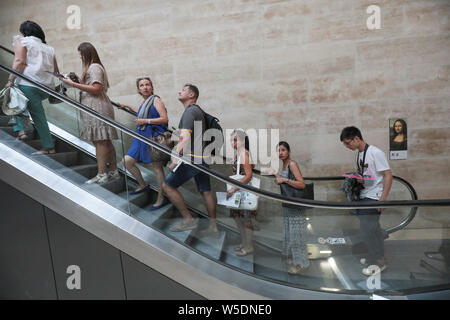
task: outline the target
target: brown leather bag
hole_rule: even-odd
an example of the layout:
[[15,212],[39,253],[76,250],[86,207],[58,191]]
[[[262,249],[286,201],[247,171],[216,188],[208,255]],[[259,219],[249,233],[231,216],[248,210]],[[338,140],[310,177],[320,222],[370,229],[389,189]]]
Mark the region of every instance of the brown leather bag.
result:
[[[167,131],[155,137],[151,137],[150,139],[155,142],[170,149],[173,149],[174,145],[174,141],[172,141],[172,136],[171,132]],[[163,165],[166,165],[169,160],[170,160],[171,156],[151,146],[149,146],[150,157],[151,157],[152,162],[163,162]]]

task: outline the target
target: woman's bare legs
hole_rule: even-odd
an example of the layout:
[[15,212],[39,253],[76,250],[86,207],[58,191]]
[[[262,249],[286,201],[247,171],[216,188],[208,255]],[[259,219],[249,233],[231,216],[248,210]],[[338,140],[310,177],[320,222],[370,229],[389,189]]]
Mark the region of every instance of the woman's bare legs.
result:
[[162,204],[164,199],[163,190],[162,186],[165,178],[163,167],[161,162],[154,162],[156,163],[152,163],[152,167],[156,175],[158,187],[158,194],[157,199],[153,206],[158,206]]
[[117,169],[117,165],[116,152],[111,140],[105,140],[108,148],[109,149],[108,162],[110,165],[110,171],[113,171]]
[[98,174],[103,174],[107,172],[107,165],[109,158],[110,149],[107,143],[108,140],[101,140],[97,141],[93,141],[93,143],[96,149],[96,154],[98,170]]
[[243,217],[235,217],[236,224],[240,233],[242,242],[240,248],[236,247],[236,255],[240,256],[244,256],[248,254],[250,254],[254,251],[252,238],[253,236],[253,230],[251,229],[251,225],[248,224],[251,222],[247,221],[251,218]]
[[96,141],[93,141],[96,151],[97,164],[98,172],[96,176],[89,180],[84,183],[90,184],[95,183],[102,183],[108,181],[107,170],[107,165],[109,157],[110,149],[107,143],[107,140],[100,140]]
[[137,168],[136,164],[137,160],[127,155],[126,155],[123,160],[124,164],[126,168],[133,176],[137,181],[139,185],[137,189],[134,191],[139,191],[146,187],[148,185],[143,178],[141,171]]

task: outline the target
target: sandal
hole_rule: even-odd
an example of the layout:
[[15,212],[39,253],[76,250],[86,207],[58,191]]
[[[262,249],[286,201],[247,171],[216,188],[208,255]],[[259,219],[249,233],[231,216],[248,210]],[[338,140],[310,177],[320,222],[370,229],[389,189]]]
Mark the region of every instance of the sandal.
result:
[[108,181],[108,177],[107,173],[102,173],[104,174],[97,174],[96,176],[89,180],[84,183],[87,184],[92,184],[97,183],[99,184],[104,183]]
[[294,275],[298,275],[304,273],[309,268],[302,267],[299,265],[295,265],[290,268],[289,268],[287,272],[290,274]]
[[192,230],[197,228],[198,224],[197,218],[192,218],[189,222],[185,223],[181,222],[175,225],[170,228],[170,231],[175,232],[180,232],[185,231]]
[[49,150],[43,150],[37,151],[32,153],[31,155],[45,155],[54,154],[56,153],[55,149],[51,149]]
[[242,250],[243,246],[242,244],[238,244],[240,245],[236,245],[234,248],[235,252],[236,250],[237,252]]
[[253,250],[249,251],[245,250],[247,249],[242,248],[241,250],[236,252],[236,255],[241,256],[246,256],[250,254],[253,254]]
[[29,139],[29,138],[24,132],[20,133],[20,131],[16,139],[17,140],[25,141]]

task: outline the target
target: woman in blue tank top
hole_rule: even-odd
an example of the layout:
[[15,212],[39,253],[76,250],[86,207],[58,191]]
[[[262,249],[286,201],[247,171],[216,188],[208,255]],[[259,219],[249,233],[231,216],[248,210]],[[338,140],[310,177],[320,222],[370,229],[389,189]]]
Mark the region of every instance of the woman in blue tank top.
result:
[[[142,78],[138,78],[136,82],[138,93],[145,99],[139,108],[120,104],[120,108],[126,109],[130,109],[137,113],[139,117],[135,120],[136,126],[136,132],[149,138],[158,136],[163,134],[167,131],[168,121],[167,111],[164,104],[160,98],[154,94],[153,84],[150,78],[146,77]],[[151,190],[150,186],[145,182],[139,169],[136,165],[136,161],[145,164],[151,163],[156,175],[158,187],[158,196],[156,201],[149,210],[155,210],[160,208],[168,203],[168,199],[163,196],[162,189],[162,184],[165,178],[163,168],[167,163],[169,156],[165,157],[167,159],[151,159],[150,152],[150,148],[148,144],[135,138],[129,150],[124,158],[124,164],[126,168],[136,179],[139,184],[138,188],[130,192],[131,195],[149,191]]]

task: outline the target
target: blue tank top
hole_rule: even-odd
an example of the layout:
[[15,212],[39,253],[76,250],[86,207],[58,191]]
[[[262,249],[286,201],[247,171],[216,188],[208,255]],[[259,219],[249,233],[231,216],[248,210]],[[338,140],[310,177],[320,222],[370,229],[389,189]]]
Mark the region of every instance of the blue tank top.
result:
[[[144,130],[139,130],[139,126],[137,124],[136,128],[136,132],[140,133],[147,137],[151,137],[151,136],[155,137],[160,135],[167,131],[167,124],[154,124],[150,125],[146,125]],[[160,116],[153,103],[147,115],[148,120],[149,119],[153,119],[160,118]],[[139,108],[138,113],[139,113],[142,107],[142,104]]]

